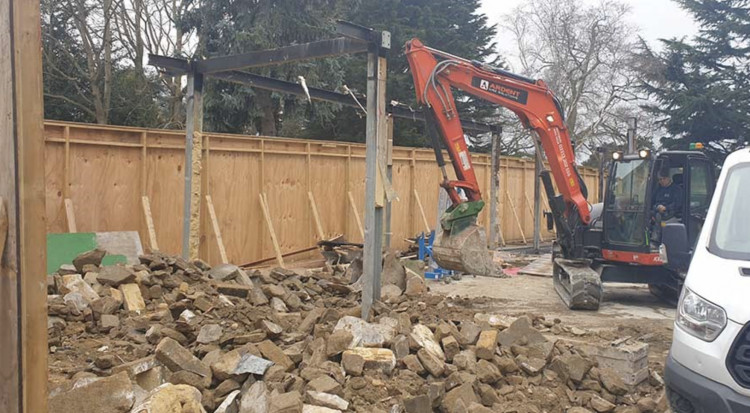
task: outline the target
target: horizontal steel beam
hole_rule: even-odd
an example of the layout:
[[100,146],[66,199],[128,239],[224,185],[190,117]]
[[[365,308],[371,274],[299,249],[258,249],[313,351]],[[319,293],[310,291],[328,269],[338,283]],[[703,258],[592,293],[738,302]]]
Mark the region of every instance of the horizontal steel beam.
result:
[[315,59],[366,52],[369,44],[347,38],[341,37],[333,39],[318,41],[273,49],[257,51],[236,55],[204,59],[193,63],[198,73],[209,74],[226,71],[294,62],[302,60]]
[[186,74],[191,71],[191,64],[187,59],[170,57],[161,55],[149,54],[148,64],[165,70],[169,73],[176,76]]
[[340,20],[337,23],[337,33],[346,37],[357,40],[370,43],[380,48],[387,49],[391,49],[391,36],[389,31],[378,31],[346,21]]
[[[300,84],[266,77],[244,72],[234,71],[211,74],[211,77],[258,88],[305,97],[306,93]],[[310,98],[351,107],[359,108],[353,98],[349,95],[308,86]],[[421,110],[412,110],[405,106],[387,104],[386,110],[395,117],[405,119],[424,122],[425,118]],[[475,132],[490,132],[498,130],[499,125],[491,125],[463,119],[461,121],[464,130]],[[365,98],[360,96],[358,100],[364,105]]]

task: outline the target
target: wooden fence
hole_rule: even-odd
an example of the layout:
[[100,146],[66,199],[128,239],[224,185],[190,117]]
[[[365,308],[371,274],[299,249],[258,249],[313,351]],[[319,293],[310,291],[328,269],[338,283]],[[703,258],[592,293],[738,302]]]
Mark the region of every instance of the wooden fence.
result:
[[[364,211],[365,167],[365,145],[340,142],[204,133],[201,210],[200,256],[213,264],[219,262],[220,252],[217,246],[205,195],[210,195],[229,261],[239,263],[275,256],[259,200],[259,194],[266,193],[270,216],[283,253],[313,246],[318,237],[308,192],[312,194],[317,206],[321,225],[326,236],[344,234],[348,240],[360,242],[361,237],[348,194],[352,193],[360,218]],[[145,246],[149,245],[148,228],[141,197],[148,196],[159,249],[177,255],[181,250],[184,174],[184,132],[56,122],[45,122],[46,157],[45,161],[47,232],[67,232],[65,200],[69,198],[78,232],[138,230]],[[441,175],[430,149],[393,147],[393,186],[400,196],[392,205],[392,249],[406,247],[405,239],[425,230],[415,192],[419,197],[429,224],[435,226],[437,214],[438,185]],[[503,157],[500,164],[499,221],[506,242],[520,241],[523,233],[529,241],[533,233],[534,160]],[[488,205],[479,217],[479,223],[489,227],[490,159],[487,154],[472,154],[478,180]],[[583,167],[581,173],[594,200],[597,195],[597,172]],[[552,235],[543,229],[542,236],[548,240]]]

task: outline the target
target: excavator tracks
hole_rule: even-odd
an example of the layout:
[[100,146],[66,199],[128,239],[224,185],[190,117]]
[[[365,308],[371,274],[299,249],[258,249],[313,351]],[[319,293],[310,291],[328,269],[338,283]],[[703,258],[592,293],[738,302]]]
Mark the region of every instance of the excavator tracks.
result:
[[571,260],[560,258],[553,258],[553,279],[555,290],[569,309],[576,310],[598,310],[602,297],[602,288],[600,276],[598,272],[591,268],[591,264],[590,260]]

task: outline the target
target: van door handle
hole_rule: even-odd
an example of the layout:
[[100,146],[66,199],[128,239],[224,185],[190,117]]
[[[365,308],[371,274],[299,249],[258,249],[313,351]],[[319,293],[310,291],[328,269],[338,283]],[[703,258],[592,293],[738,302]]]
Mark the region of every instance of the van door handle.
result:
[[746,276],[750,276],[750,268],[740,268],[740,271],[741,275]]

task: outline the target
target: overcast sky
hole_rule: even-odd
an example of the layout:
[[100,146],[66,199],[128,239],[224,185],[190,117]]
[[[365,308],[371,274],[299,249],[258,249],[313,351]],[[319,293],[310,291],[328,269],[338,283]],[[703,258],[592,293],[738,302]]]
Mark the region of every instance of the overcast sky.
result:
[[[691,15],[680,8],[675,1],[668,0],[622,0],[631,6],[630,22],[640,29],[640,34],[651,46],[657,46],[658,38],[667,38],[689,36],[697,33],[698,27]],[[503,15],[508,13],[519,5],[523,4],[528,0],[482,0],[481,12],[487,15],[491,24],[499,23]],[[499,51],[508,59],[510,64],[515,66],[513,39],[498,26],[498,43]],[[587,3],[596,4],[598,1],[588,0],[583,0]]]

